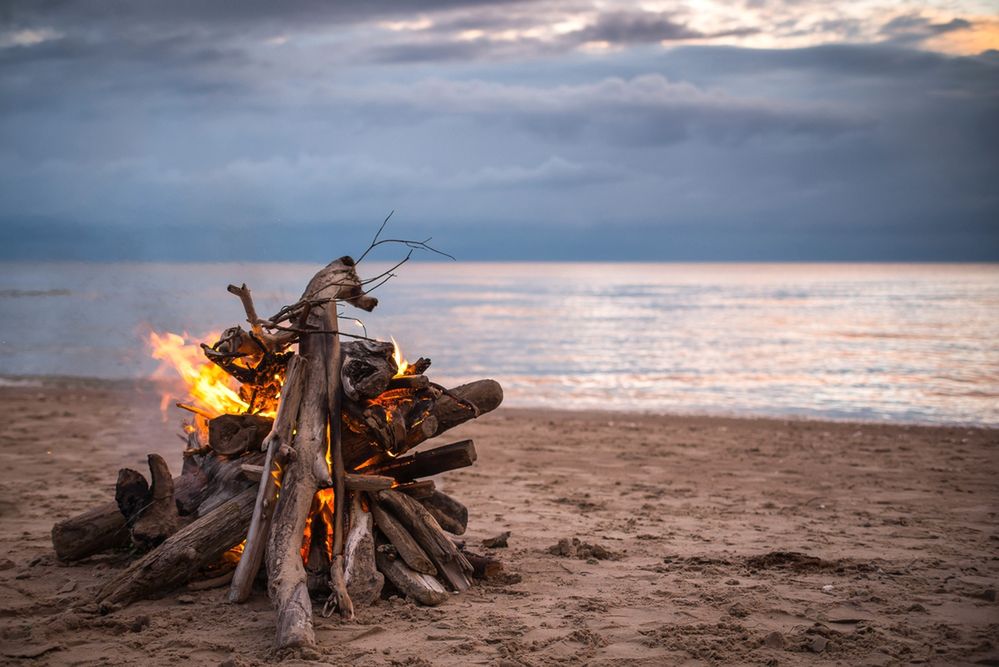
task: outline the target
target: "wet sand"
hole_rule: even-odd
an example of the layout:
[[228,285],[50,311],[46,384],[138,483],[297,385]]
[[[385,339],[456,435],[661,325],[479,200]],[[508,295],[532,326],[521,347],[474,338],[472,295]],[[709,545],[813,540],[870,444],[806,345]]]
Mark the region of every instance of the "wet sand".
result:
[[[101,555],[68,566],[54,560],[48,535],[53,522],[110,499],[118,467],[143,469],[146,452],[159,452],[179,471],[182,443],[174,436],[179,414],[162,421],[157,390],[145,383],[50,379],[0,386],[5,426],[0,437],[0,662],[19,664],[263,664],[277,661],[369,665],[909,664],[999,664],[999,521],[999,431],[985,429],[502,409],[450,432],[445,440],[474,437],[479,456],[475,467],[446,474],[438,485],[470,507],[469,546],[501,557],[506,573],[432,609],[395,598],[358,611],[356,622],[317,618],[318,654],[280,655],[272,650],[274,616],[263,591],[242,607],[223,604],[225,589],[176,592],[102,617],[91,610],[94,587],[128,562],[122,554]],[[509,548],[484,549],[480,540],[510,530]]]

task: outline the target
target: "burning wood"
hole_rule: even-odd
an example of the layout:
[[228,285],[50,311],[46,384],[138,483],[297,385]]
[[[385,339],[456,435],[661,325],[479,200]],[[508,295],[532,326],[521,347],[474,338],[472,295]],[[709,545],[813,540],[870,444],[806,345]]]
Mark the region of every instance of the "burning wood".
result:
[[[174,478],[161,456],[149,455],[150,482],[138,471],[121,469],[114,501],[55,524],[51,535],[57,556],[68,562],[108,549],[130,546],[145,555],[100,587],[97,602],[104,612],[187,583],[211,565],[213,582],[231,578],[229,600],[240,603],[251,597],[254,581],[266,575],[268,592],[277,612],[277,643],[281,647],[313,645],[313,600],[348,619],[389,588],[430,606],[447,600],[447,589],[465,591],[474,572],[484,570],[479,557],[467,558],[451,536],[464,533],[469,512],[460,502],[438,491],[427,477],[472,464],[477,456],[470,440],[407,455],[410,449],[496,407],[502,402],[502,389],[491,379],[446,389],[425,376],[430,360],[405,363],[396,344],[359,337],[340,345],[337,306],[343,302],[370,311],[378,301],[366,293],[350,256],[329,263],[311,279],[300,300],[267,319],[259,318],[247,285],[228,288],[243,304],[250,330],[234,326],[200,349],[211,363],[196,359],[173,335],[152,336],[158,358],[171,360],[188,383],[196,402],[180,405],[193,413],[185,429],[184,467]],[[240,383],[238,390],[230,388],[229,376]]]

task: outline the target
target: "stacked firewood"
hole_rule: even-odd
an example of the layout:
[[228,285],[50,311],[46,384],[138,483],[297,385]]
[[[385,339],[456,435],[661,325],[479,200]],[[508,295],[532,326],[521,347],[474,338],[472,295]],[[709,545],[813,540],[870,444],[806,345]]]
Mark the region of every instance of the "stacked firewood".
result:
[[[251,597],[254,581],[266,577],[268,592],[277,612],[277,645],[281,647],[313,645],[313,601],[350,619],[356,607],[372,602],[391,589],[429,606],[442,603],[451,592],[468,589],[473,575],[496,565],[466,550],[457,536],[465,532],[469,512],[460,502],[436,489],[429,477],[474,463],[477,453],[468,439],[416,453],[406,453],[451,428],[498,407],[503,393],[496,381],[482,380],[446,390],[424,375],[431,362],[423,359],[400,369],[391,344],[364,338],[341,343],[336,305],[346,303],[371,311],[378,301],[365,293],[351,257],[342,257],[315,274],[299,301],[266,320],[257,316],[248,287],[228,288],[241,299],[251,328],[230,327],[214,345],[205,347],[206,356],[242,383],[240,393],[251,407],[247,414],[198,417],[189,430],[182,473],[174,478],[162,456],[149,454],[150,482],[134,470],[119,470],[115,500],[55,524],[51,534],[57,557],[68,562],[110,549],[130,547],[143,555],[100,587],[96,603],[105,612],[200,579],[203,586],[229,582],[229,600],[240,603]],[[226,573],[224,562],[238,562]]]

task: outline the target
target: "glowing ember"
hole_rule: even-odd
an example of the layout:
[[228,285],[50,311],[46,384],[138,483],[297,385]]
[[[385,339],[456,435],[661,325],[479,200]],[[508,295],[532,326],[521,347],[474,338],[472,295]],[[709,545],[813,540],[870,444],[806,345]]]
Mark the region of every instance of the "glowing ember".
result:
[[[201,342],[208,343],[218,338],[218,333],[210,334],[199,340],[185,334],[151,332],[148,339],[152,357],[162,362],[153,377],[163,377],[171,371],[175,372],[187,386],[187,396],[184,402],[208,419],[224,414],[239,414],[247,411],[249,404],[240,397],[234,381],[224,370],[206,359],[200,347]],[[164,394],[161,406],[164,412],[171,399],[170,394]]]

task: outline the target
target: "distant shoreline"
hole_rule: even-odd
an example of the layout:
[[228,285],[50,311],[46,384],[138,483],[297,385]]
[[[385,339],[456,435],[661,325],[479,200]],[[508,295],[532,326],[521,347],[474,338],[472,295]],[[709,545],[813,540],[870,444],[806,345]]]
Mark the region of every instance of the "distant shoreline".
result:
[[[743,411],[728,412],[707,410],[702,411],[677,409],[645,410],[612,407],[599,409],[570,405],[551,407],[541,405],[509,404],[505,402],[499,410],[521,414],[533,419],[549,418],[562,416],[577,420],[615,421],[624,418],[636,420],[683,419],[700,419],[739,422],[771,423],[775,426],[785,426],[788,422],[815,425],[826,423],[841,426],[853,424],[866,427],[933,428],[945,429],[966,428],[981,431],[999,431],[999,425],[981,422],[931,421],[883,419],[866,419],[830,416],[818,414],[770,413]],[[9,375],[0,373],[0,389],[68,387],[74,384],[90,389],[99,388],[103,385],[110,389],[132,386],[145,391],[161,391],[174,384],[172,380],[151,378],[106,378],[66,375]]]

